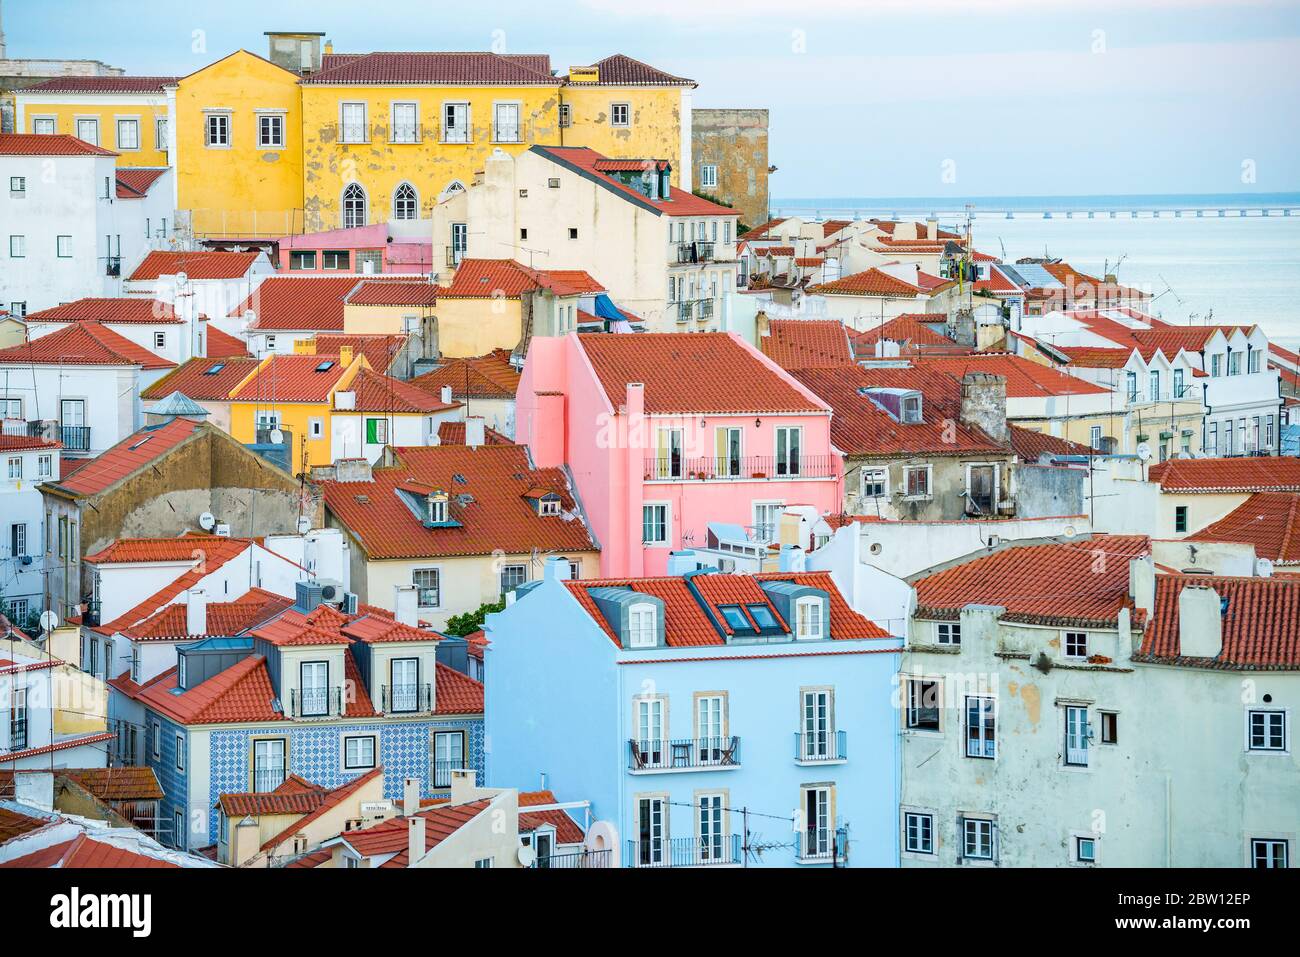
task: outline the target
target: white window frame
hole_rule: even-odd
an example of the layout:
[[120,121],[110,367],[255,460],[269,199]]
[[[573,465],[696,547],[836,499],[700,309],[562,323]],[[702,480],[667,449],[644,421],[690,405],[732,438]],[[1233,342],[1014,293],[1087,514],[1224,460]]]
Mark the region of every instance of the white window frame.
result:
[[[931,500],[933,496],[932,473],[932,466],[928,465],[920,466],[905,466],[903,470],[902,490],[904,500],[917,501]],[[925,473],[925,493],[913,494],[910,491],[910,483],[909,479],[911,475],[918,472]]]
[[[369,195],[364,186],[354,181],[346,184],[340,194],[340,223],[343,228],[354,228],[369,225]],[[358,195],[361,197],[360,222],[350,221],[348,208],[350,192],[354,197]],[[323,262],[321,268],[325,268]]]
[[[663,501],[643,501],[642,532],[643,547],[650,548],[665,548],[670,547],[672,539],[672,507],[671,502]],[[646,525],[645,514],[647,509],[663,509],[663,539],[645,540],[645,533]]]
[[[902,844],[904,853],[931,857],[935,856],[935,829],[934,825],[935,815],[927,811],[903,809],[902,814]],[[915,847],[913,843],[914,823],[917,840]]]
[[[903,703],[903,717],[905,730],[911,734],[930,735],[942,735],[944,731],[944,692],[943,679],[937,676],[925,675],[902,675],[901,680],[905,699]],[[935,700],[933,708],[936,714],[937,724],[936,728],[922,727],[915,723],[915,715],[921,710],[932,710],[924,704],[924,700],[918,705],[914,700],[913,688],[923,689],[927,684],[934,687]]]
[[[752,527],[755,540],[767,543],[775,542],[779,536],[781,518],[786,508],[786,503],[782,500],[759,500],[751,502]],[[772,520],[766,521],[761,520],[765,514]],[[744,467],[742,458],[742,472]]]
[[[74,129],[76,138],[96,146],[100,145],[100,123],[98,117],[91,117],[82,116],[74,118]],[[82,135],[82,124],[90,124],[94,129],[93,138],[88,138]]]
[[[1062,650],[1065,657],[1076,659],[1085,659],[1089,656],[1088,647],[1088,632],[1071,630],[1062,632]],[[1082,643],[1080,650],[1080,639]]]
[[[119,152],[137,152],[142,149],[141,140],[140,118],[136,116],[115,117],[114,127],[115,131],[115,149]],[[123,127],[128,128],[134,127],[134,145],[127,145],[123,143]]]
[[[518,144],[523,142],[523,126],[522,105],[521,101],[515,100],[493,101],[492,126],[492,142],[504,144]],[[502,108],[513,108],[515,113],[514,128],[514,138],[510,139],[502,137],[502,126],[500,122]]]
[[[796,640],[819,640],[826,637],[827,626],[824,603],[820,597],[814,596],[802,596],[795,601]],[[815,613],[808,610],[815,609]]]
[[[417,607],[431,609],[441,608],[441,566],[423,567],[412,569],[411,576],[412,584],[417,588]],[[416,576],[422,573],[433,573],[435,583],[432,589],[425,586],[421,586]],[[432,604],[424,604],[422,592],[432,590],[436,592],[436,602]]]
[[940,645],[959,647],[961,643],[961,624],[959,620],[952,622],[936,622],[936,643]]
[[[610,110],[610,126],[620,128],[626,128],[631,126],[631,111],[630,102],[622,101],[611,103]],[[621,107],[623,116],[622,123],[617,118]]]
[[[1246,712],[1246,750],[1251,753],[1276,754],[1290,754],[1290,733],[1289,710],[1281,708],[1248,708]],[[1280,747],[1274,747],[1270,744],[1259,746],[1254,745],[1255,737],[1253,731],[1254,718],[1255,714],[1279,717],[1281,724],[1282,742]],[[1271,739],[1271,721],[1266,721],[1264,729],[1266,742]]]
[[[232,149],[233,123],[232,110],[206,110],[204,114],[204,147],[210,149]],[[214,120],[224,120],[224,126],[218,125],[218,130],[223,134],[219,137],[214,137]]]
[[[1073,832],[1070,837],[1070,863],[1075,866],[1090,867],[1098,866],[1100,859],[1100,851],[1101,837],[1099,833],[1091,832]],[[1091,857],[1085,858],[1082,853],[1082,845],[1086,842],[1091,846]]]
[[[338,127],[339,133],[338,142],[342,145],[362,145],[370,142],[370,135],[368,105],[365,101],[353,100],[343,100],[339,102]],[[355,138],[349,134],[350,129],[355,134],[358,128],[355,122],[349,124],[347,116],[351,108],[360,108],[361,115],[359,131],[359,136]]]
[[[961,858],[964,862],[992,863],[996,862],[998,853],[997,840],[997,823],[995,818],[970,815],[962,815],[958,834]],[[972,834],[976,839],[975,845],[978,850],[984,843],[980,838],[986,834],[987,838],[988,853],[969,854]]]
[[[54,115],[33,115],[31,119],[31,133],[41,135],[54,135],[57,131],[57,117]],[[48,129],[45,128],[45,124],[48,124]]]
[[[889,469],[884,466],[862,466],[859,471],[860,496],[864,498],[887,498],[889,494]],[[879,492],[869,491],[869,485],[871,489],[880,488]]]
[[[378,757],[378,745],[377,734],[350,734],[342,737],[341,765],[344,771],[353,770],[368,770],[374,768]],[[349,743],[362,741],[366,739],[370,740],[370,763],[352,763],[349,754]]]
[[[1282,853],[1280,864],[1272,864],[1268,866],[1287,868],[1291,866],[1291,839],[1284,837],[1250,837],[1247,842],[1247,867],[1256,868],[1258,856],[1257,845],[1281,846]],[[1267,855],[1270,860],[1277,860],[1275,852],[1270,850]]]
[[716,188],[718,168],[716,164],[701,164],[700,171],[700,188]]
[[[525,562],[515,562],[502,565],[499,578],[500,593],[504,595],[509,591],[512,591],[529,580],[528,575],[528,564]],[[507,572],[512,572],[515,570],[522,571],[522,580],[509,588],[506,587],[506,580]]]
[[650,648],[658,646],[658,606],[649,602],[638,602],[628,606],[628,648]]
[[[450,100],[441,102],[439,115],[440,135],[440,141],[445,144],[468,144],[473,142],[473,126],[471,102],[462,100]],[[448,125],[448,108],[463,108],[463,125]],[[451,135],[452,131],[456,131],[456,135]]]
[[[390,101],[389,126],[389,143],[401,145],[417,144],[422,140],[422,134],[420,120],[420,105],[418,101]],[[399,109],[404,112],[409,110],[411,114],[411,121],[409,125],[404,119],[400,124],[398,118]]]
[[[394,188],[392,198],[392,216],[393,220],[414,221],[420,219],[420,204],[418,190],[409,181],[403,181]],[[409,207],[410,215],[403,215],[406,211],[406,201],[403,202],[403,206],[399,207],[399,194],[409,198]]]
[[1062,762],[1064,767],[1076,769],[1087,769],[1090,765],[1090,753],[1091,725],[1088,705],[1080,703],[1063,703],[1061,707],[1063,723],[1062,731],[1063,735]]
[[9,254],[10,258],[26,258],[25,235],[21,234],[11,234],[9,237]]
[[[255,115],[257,148],[263,150],[280,150],[285,148],[287,133],[287,115],[285,111],[275,110],[256,110]],[[269,139],[264,135],[267,131],[264,125],[264,121],[278,121],[278,123],[272,123],[270,128],[274,131],[278,125],[278,135]]]
[[[963,753],[965,757],[977,760],[997,760],[997,697],[992,695],[967,695],[963,703],[963,732],[964,738]],[[977,725],[971,724],[971,704],[974,700],[980,702]],[[986,710],[983,702],[991,702],[991,708]],[[976,753],[972,753],[972,744],[977,744]],[[976,729],[977,734],[972,738],[971,730]],[[993,753],[987,753],[991,744]]]

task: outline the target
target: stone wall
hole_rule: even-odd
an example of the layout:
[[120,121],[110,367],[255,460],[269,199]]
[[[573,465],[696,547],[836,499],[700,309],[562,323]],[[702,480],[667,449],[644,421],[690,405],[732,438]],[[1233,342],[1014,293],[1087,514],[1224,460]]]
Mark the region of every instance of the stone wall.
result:
[[[769,200],[768,111],[764,109],[693,109],[692,114],[692,181],[698,189],[733,205],[739,212],[741,222],[752,228],[768,220]],[[701,165],[717,165],[717,187],[704,186],[700,174]]]

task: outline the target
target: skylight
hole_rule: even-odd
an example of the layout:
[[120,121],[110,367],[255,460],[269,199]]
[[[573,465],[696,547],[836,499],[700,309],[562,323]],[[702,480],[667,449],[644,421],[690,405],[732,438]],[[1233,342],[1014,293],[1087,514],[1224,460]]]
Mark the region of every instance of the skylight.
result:
[[327,371],[333,367],[335,363],[331,360],[326,360],[318,364],[315,368],[315,372],[323,372]]
[[758,625],[760,629],[765,630],[771,629],[775,630],[781,628],[768,606],[759,604],[752,604],[747,606],[749,613]]
[[731,605],[722,605],[718,608],[733,631],[744,631],[753,632],[754,628],[742,611],[739,606]]
[[205,370],[203,374],[206,375],[216,375],[224,368],[225,364],[223,363],[217,363]]

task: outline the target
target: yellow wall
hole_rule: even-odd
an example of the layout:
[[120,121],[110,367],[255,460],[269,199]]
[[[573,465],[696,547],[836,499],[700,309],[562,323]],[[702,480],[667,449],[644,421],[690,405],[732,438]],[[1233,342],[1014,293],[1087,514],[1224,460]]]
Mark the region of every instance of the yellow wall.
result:
[[[564,146],[584,146],[614,158],[649,158],[668,159],[672,164],[672,183],[680,186],[681,126],[681,87],[619,87],[572,84],[562,88],[562,99],[571,106],[572,126],[562,131]],[[616,128],[610,124],[610,105],[620,102],[630,103],[630,126]]]
[[[156,149],[156,119],[168,117],[166,94],[120,98],[102,95],[70,93],[59,97],[60,103],[34,102],[19,93],[17,98],[24,112],[22,132],[33,132],[33,117],[55,117],[55,133],[76,135],[78,118],[96,118],[99,122],[99,146],[119,152],[117,165],[121,167],[166,167],[168,163],[166,149]],[[138,119],[140,149],[124,151],[118,143],[116,119]],[[42,99],[50,98],[50,94],[43,94]]]
[[[244,445],[255,442],[257,412],[274,412],[280,414],[280,428],[291,433],[293,442],[291,474],[297,475],[304,470],[303,456],[305,452],[307,465],[329,464],[331,460],[331,402],[305,403],[279,402],[267,400],[245,402],[237,400],[231,402],[231,435]],[[310,418],[321,418],[323,422],[322,438],[309,439],[308,424]]]
[[401,335],[407,333],[405,317],[410,316],[423,317],[430,311],[428,306],[406,306],[360,305],[344,304],[344,333],[350,335],[372,334],[393,335]]
[[[438,195],[455,179],[467,187],[485,159],[496,147],[517,155],[534,143],[558,143],[558,87],[537,86],[504,87],[360,86],[302,86],[302,120],[305,201],[310,228],[325,229],[341,227],[341,193],[347,184],[358,181],[366,190],[369,205],[368,222],[385,222],[392,218],[392,193],[404,181],[416,187],[422,217],[437,200]],[[417,102],[421,130],[418,144],[388,143],[392,102]],[[445,102],[470,102],[471,143],[465,144],[441,143],[442,109]],[[338,137],[342,102],[365,102],[370,141],[364,144],[339,144]],[[493,143],[494,102],[520,102],[521,144]]]
[[[201,234],[234,236],[286,234],[302,230],[302,114],[297,76],[242,49],[181,80],[176,93],[176,167],[179,209],[192,211],[193,230]],[[258,109],[284,110],[285,147],[278,150],[257,148]],[[205,110],[209,108],[230,110],[230,148],[210,148],[205,145]]]
[[520,340],[522,333],[521,300],[517,299],[440,299],[436,307],[438,348],[442,355],[456,358],[480,356],[498,348],[514,348]]

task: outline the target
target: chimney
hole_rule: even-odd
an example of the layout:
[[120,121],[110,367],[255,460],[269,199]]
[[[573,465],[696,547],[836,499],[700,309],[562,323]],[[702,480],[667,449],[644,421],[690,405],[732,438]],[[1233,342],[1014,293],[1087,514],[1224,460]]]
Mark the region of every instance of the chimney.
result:
[[440,399],[443,404],[451,404],[453,401],[453,388],[449,385],[445,385],[441,387]]
[[1154,613],[1155,595],[1155,576],[1153,560],[1148,556],[1129,559],[1129,596],[1137,610],[1144,612],[1149,617]]
[[465,421],[465,443],[467,447],[476,448],[485,444],[485,419],[480,416],[468,416]]
[[420,801],[420,782],[418,778],[409,777],[404,779],[403,789],[402,815],[410,818],[418,812]]
[[1222,650],[1222,608],[1220,595],[1211,587],[1187,585],[1179,592],[1179,634],[1180,654],[1185,657],[1206,658],[1217,658]]
[[937,217],[931,216],[926,219],[926,238],[933,240],[938,239],[938,221]]
[[207,635],[207,617],[206,612],[207,600],[205,590],[197,588],[188,590],[186,605],[186,626],[188,635]]
[[336,460],[333,465],[336,478],[338,482],[373,482],[373,475],[372,466],[368,459],[361,457],[359,458],[349,458]]
[[568,560],[561,556],[549,556],[546,561],[544,568],[544,581],[559,581],[568,580],[571,576],[571,568]]
[[426,852],[425,833],[425,819],[418,816],[413,816],[408,819],[408,867],[415,867]]
[[1005,443],[1010,439],[1006,418],[1006,378],[996,374],[980,372],[968,372],[961,378],[961,394],[960,417],[962,423],[980,428],[997,442]]
[[394,617],[397,622],[413,627],[418,627],[418,591],[415,585],[394,585],[395,596],[394,603]]
[[54,787],[54,775],[52,771],[34,771],[19,771],[14,774],[14,799],[17,803],[47,811],[53,811]]
[[339,358],[340,366],[344,368],[348,367],[352,362],[354,357],[353,350],[350,345],[341,345],[339,349]]
[[783,545],[780,550],[779,557],[779,567],[781,572],[803,572],[806,567],[806,556],[804,551],[799,545]]

